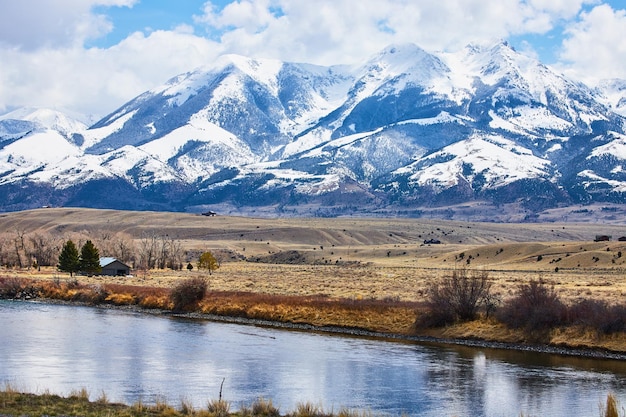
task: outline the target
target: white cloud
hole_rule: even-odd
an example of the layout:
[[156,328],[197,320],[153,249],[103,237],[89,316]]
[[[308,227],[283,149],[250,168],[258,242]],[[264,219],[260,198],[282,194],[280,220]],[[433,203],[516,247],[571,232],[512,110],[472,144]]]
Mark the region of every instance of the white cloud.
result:
[[563,20],[575,17],[583,5],[597,0],[449,0],[427,1],[401,0],[361,0],[357,6],[351,0],[318,0],[314,2],[281,0],[241,0],[230,4],[221,10],[209,2],[205,7],[205,15],[196,19],[222,32],[221,40],[226,48],[245,55],[266,56],[324,64],[360,60],[391,43],[412,42],[431,50],[457,49],[471,41],[505,38],[513,34],[546,33]]
[[70,45],[82,45],[84,40],[96,38],[109,32],[113,24],[103,15],[95,14],[90,11],[96,6],[131,6],[139,0],[0,0],[0,43],[10,47],[16,47],[29,50],[44,47],[62,47]]
[[0,62],[7,63],[0,72],[0,110],[23,106],[47,107],[73,110],[81,113],[102,116],[114,110],[126,101],[175,75],[205,64],[216,57],[220,51],[219,46],[208,40],[184,32],[156,31],[147,36],[140,33],[133,34],[119,44],[107,49],[94,48],[87,50],[77,47],[50,49],[24,52],[17,49],[0,49]]
[[564,40],[561,58],[568,64],[563,70],[571,75],[592,84],[601,79],[612,78],[626,78],[626,10],[616,10],[605,4],[593,8],[590,12],[582,14],[580,21],[570,26],[567,32],[568,37]]

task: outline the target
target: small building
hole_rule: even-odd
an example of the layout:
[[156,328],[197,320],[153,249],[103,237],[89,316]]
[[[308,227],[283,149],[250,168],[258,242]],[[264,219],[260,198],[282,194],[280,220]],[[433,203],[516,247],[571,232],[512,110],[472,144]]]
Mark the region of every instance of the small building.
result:
[[440,244],[442,243],[439,239],[431,238],[433,239],[428,239],[424,240],[424,244],[428,245],[435,244]]
[[115,258],[111,257],[101,257],[99,260],[101,268],[101,275],[112,276],[123,276],[130,275],[130,267]]
[[608,235],[596,235],[594,242],[599,242],[610,241],[612,236]]

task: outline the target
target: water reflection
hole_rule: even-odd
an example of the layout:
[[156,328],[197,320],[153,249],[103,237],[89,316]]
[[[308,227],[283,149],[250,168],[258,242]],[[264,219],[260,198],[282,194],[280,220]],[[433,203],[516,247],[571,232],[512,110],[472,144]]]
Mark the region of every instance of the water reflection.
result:
[[605,399],[608,392],[615,392],[622,403],[626,403],[626,366],[623,362],[570,358],[524,352],[387,342],[362,338],[350,338],[236,325],[156,317],[121,311],[26,303],[0,302],[0,382],[7,381],[31,391],[49,390],[63,394],[85,387],[95,399],[103,391],[111,400],[130,403],[140,400],[147,402],[163,399],[176,406],[183,398],[199,407],[218,397],[221,383],[224,379],[223,395],[237,408],[241,404],[250,404],[259,397],[270,398],[284,412],[293,410],[299,402],[311,402],[336,411],[343,406],[398,415],[402,413],[424,416],[517,416],[522,412],[526,415],[559,416],[598,416],[598,404]]

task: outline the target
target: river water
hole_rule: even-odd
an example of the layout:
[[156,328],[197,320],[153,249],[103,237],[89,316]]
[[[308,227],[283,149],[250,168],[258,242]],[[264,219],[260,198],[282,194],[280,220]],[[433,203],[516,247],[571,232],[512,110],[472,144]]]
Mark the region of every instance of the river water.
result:
[[284,413],[295,410],[298,403],[311,403],[336,412],[343,408],[371,411],[376,414],[423,416],[549,416],[599,416],[599,406],[610,392],[615,394],[622,405],[626,405],[626,363],[619,361],[580,359],[544,354],[395,342],[362,338],[354,338],[307,332],[271,329],[253,326],[171,318],[126,311],[35,303],[0,301],[0,381],[24,391],[40,393],[46,391],[63,395],[86,388],[94,401],[104,393],[109,400],[127,403],[164,401],[177,408],[183,399],[198,408],[219,397],[221,383],[223,398],[231,402],[231,409],[250,404],[257,398],[269,399]]

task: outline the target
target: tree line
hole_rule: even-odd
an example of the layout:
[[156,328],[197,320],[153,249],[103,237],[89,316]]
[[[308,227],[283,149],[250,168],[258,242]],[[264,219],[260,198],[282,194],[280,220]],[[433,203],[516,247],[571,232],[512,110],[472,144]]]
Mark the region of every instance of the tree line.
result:
[[107,231],[79,232],[65,234],[45,231],[29,232],[21,229],[0,233],[0,266],[11,268],[33,268],[57,266],[61,252],[68,241],[72,241],[78,250],[89,240],[102,256],[114,257],[134,269],[145,270],[170,268],[175,270],[182,269],[186,254],[179,239],[154,232],[149,232],[136,239],[126,233],[112,233]]

